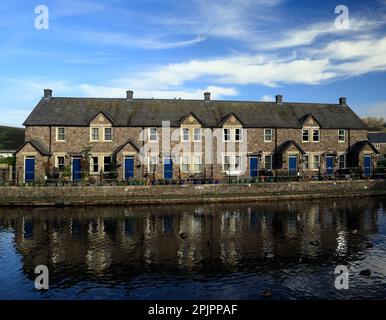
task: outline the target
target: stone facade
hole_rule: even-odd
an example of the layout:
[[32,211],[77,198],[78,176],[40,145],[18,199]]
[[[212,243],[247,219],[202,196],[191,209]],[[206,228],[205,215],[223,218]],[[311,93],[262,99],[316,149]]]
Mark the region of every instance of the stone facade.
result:
[[[34,181],[43,181],[50,176],[54,167],[71,173],[67,179],[82,179],[86,175],[95,179],[106,178],[106,171],[114,172],[113,178],[119,180],[149,178],[162,179],[171,177],[175,179],[206,178],[223,180],[229,177],[247,178],[254,175],[251,167],[252,159],[257,160],[257,175],[282,172],[284,174],[289,171],[298,175],[318,175],[327,173],[328,161],[333,161],[329,171],[335,172],[339,169],[364,167],[364,156],[369,154],[374,168],[377,158],[375,150],[368,145],[354,155],[349,152],[356,143],[367,140],[367,129],[331,129],[320,126],[318,120],[311,115],[306,116],[297,128],[266,127],[245,127],[236,115],[231,113],[222,121],[220,126],[207,126],[192,113],[187,113],[178,126],[170,128],[170,138],[164,137],[168,129],[163,127],[120,126],[101,110],[87,125],[78,126],[64,125],[59,126],[27,125],[25,135],[26,143],[17,153],[16,169],[19,182],[25,182],[25,157],[35,157]],[[81,159],[81,177],[74,176],[74,159]],[[28,142],[37,140],[46,153]],[[165,167],[165,158],[172,157],[172,165]],[[156,136],[151,136],[152,128],[156,128]],[[228,133],[231,141],[225,140]],[[164,170],[170,171],[168,176]],[[150,163],[155,161],[155,167]],[[132,169],[127,169],[128,164]]]

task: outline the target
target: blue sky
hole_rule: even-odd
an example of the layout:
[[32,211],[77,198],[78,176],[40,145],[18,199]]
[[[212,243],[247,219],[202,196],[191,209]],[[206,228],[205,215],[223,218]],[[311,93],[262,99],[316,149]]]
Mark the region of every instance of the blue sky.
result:
[[[347,96],[349,105],[362,116],[386,116],[386,0],[359,1],[231,0],[226,1],[216,0],[128,0],[70,0],[64,1],[42,0],[1,0],[0,8],[0,124],[20,126],[42,96],[43,88],[53,88],[55,96],[102,97],[125,97],[125,90],[132,89],[136,97],[173,98],[203,98],[203,91],[211,91],[214,99],[245,100],[271,100],[277,94],[283,94],[285,101],[320,102],[335,103],[340,96]],[[34,25],[36,5],[45,5],[49,11],[49,30],[37,30]],[[344,30],[335,28],[335,6],[345,4],[349,10],[349,28]]]

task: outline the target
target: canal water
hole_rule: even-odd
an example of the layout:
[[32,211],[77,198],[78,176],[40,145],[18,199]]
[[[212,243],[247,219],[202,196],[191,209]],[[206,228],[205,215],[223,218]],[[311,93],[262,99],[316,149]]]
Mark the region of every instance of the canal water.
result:
[[[305,201],[238,204],[175,206],[62,208],[10,209],[0,208],[0,299],[267,299],[261,293],[272,290],[272,299],[380,299],[386,297],[386,198],[367,198],[350,200]],[[34,285],[35,277],[34,269],[38,265],[46,265],[49,270],[50,289],[44,292],[36,290]],[[347,266],[349,273],[349,290],[339,290],[335,288],[335,268],[340,265]],[[371,275],[360,275],[361,270],[371,270]]]

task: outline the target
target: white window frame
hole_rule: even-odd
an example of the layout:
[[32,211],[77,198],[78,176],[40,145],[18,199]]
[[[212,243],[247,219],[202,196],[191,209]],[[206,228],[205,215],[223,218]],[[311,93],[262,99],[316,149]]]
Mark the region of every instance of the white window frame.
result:
[[308,154],[303,155],[304,158],[303,159],[303,169],[306,171],[310,170],[310,155]]
[[[231,128],[223,128],[223,140],[224,142],[228,142],[232,141],[232,132]],[[227,131],[226,130],[228,130],[229,134],[228,134],[224,133]],[[226,139],[227,136],[229,136],[229,139]]]
[[[151,166],[154,165],[156,166],[154,172],[156,173],[157,171],[159,159],[158,160],[158,155],[154,154],[149,154],[147,158],[148,158],[148,171],[149,173],[153,173],[152,169],[151,171]],[[155,163],[151,162],[152,158],[155,159],[156,159]]]
[[[267,154],[265,155],[264,156],[264,170],[272,170],[273,162],[272,164],[273,158],[271,154]],[[268,168],[267,169],[266,158],[269,157],[270,159],[270,167]]]
[[[347,164],[346,161],[347,158],[345,153],[342,153],[338,154],[338,169],[346,169]],[[344,158],[344,166],[342,167],[340,167],[340,157],[343,156]]]
[[[243,140],[243,128],[235,128],[234,131],[234,138],[236,142],[242,142]],[[239,136],[237,140],[237,137],[237,130],[239,130]]]
[[[224,172],[228,172],[232,171],[232,156],[229,154],[224,154],[222,157],[222,171]],[[225,169],[225,159],[226,157],[230,159],[229,160],[227,164],[228,166],[229,164],[229,170]]]
[[63,155],[59,155],[55,157],[55,167],[59,169],[60,171],[59,164],[59,158],[63,158],[63,167],[65,167],[65,156]]
[[[338,132],[338,142],[341,143],[345,143],[346,141],[346,130],[344,129],[339,129]],[[343,140],[341,140],[342,135],[341,134],[340,135],[341,131],[343,131]]]
[[[180,172],[183,173],[189,173],[190,165],[190,156],[188,155],[181,155],[180,158]],[[187,160],[185,163],[184,159],[188,159]],[[186,169],[183,167],[186,166]]]
[[[202,172],[202,156],[197,154],[196,154],[192,155],[193,162],[192,160],[193,171],[194,173],[198,173]],[[199,166],[199,169],[196,169],[196,165]],[[198,163],[197,161],[196,163],[196,159],[199,159]]]
[[[310,129],[308,128],[303,128],[302,131],[302,142],[305,143],[306,143],[310,142]],[[304,134],[305,130],[307,132],[308,140],[304,140]]]
[[[311,170],[314,171],[318,171],[320,167],[321,163],[321,156],[318,154],[312,154]],[[316,162],[314,161],[314,157],[318,157],[318,162]],[[318,164],[317,168],[314,167],[315,162],[316,163]]]
[[[148,141],[153,142],[157,142],[158,140],[158,132],[157,127],[152,127],[148,128]],[[152,134],[152,130],[154,129],[155,130],[155,134]],[[152,137],[154,137],[155,135],[155,139],[152,139]]]
[[[190,140],[190,129],[186,127],[182,127],[181,130],[181,141],[185,142],[189,142]],[[187,140],[186,138],[185,140],[186,136],[184,133],[185,130],[187,130]]]
[[[264,129],[264,134],[263,132],[264,137],[262,138],[264,138],[264,142],[272,142],[273,140],[273,129],[271,128],[268,128]],[[270,139],[266,139],[266,136],[270,136]],[[267,132],[268,131],[271,133],[267,134]]]
[[[99,157],[97,156],[91,155],[90,158],[90,174],[99,174],[100,170],[100,164]],[[94,158],[98,159],[97,160],[97,167],[98,165],[97,169],[99,170],[95,171],[94,172],[94,167],[95,163],[94,162]]]
[[[109,142],[113,141],[113,128],[111,127],[104,127],[103,130],[103,141],[105,141]],[[106,139],[106,129],[110,129],[111,131],[111,139]]]
[[[317,143],[319,143],[321,139],[321,132],[319,128],[312,128],[312,142]],[[314,138],[314,131],[317,131],[318,133],[318,139],[317,142]]]
[[[242,156],[238,154],[235,154],[234,157],[233,171],[238,172],[240,172],[242,169]],[[235,160],[238,159],[238,162]],[[237,163],[237,167],[236,165]]]
[[[223,154],[222,157],[222,172],[236,175],[241,174],[243,166],[243,155],[242,155],[238,153],[231,153],[227,154]],[[229,159],[229,168],[227,171],[225,168],[225,157],[228,157]],[[239,160],[239,166],[236,170],[236,158],[240,159]]]
[[[90,141],[93,142],[99,142],[100,140],[100,128],[98,127],[90,127]],[[94,129],[98,131],[98,137],[97,141],[96,139],[94,139],[93,129],[94,131]]]
[[[56,141],[59,142],[65,142],[66,140],[66,128],[64,127],[57,127],[56,130]],[[64,139],[59,139],[59,129],[63,129],[63,133]]]
[[[103,172],[105,172],[109,173],[113,171],[105,171],[105,158],[110,158],[110,166],[114,165],[113,164],[113,157],[110,155],[105,155],[101,158],[103,158]],[[111,169],[113,170],[112,166]]]
[[[202,129],[200,128],[193,128],[193,141],[196,142],[201,142],[202,140]],[[199,132],[198,137],[199,135],[199,139],[196,139],[196,129]]]

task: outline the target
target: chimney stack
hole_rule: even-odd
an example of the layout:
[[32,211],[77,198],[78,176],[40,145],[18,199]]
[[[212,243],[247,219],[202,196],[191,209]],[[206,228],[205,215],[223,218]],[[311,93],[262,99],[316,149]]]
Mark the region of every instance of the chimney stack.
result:
[[282,104],[283,102],[283,96],[281,95],[276,95],[276,103],[278,104]]
[[52,96],[52,92],[54,92],[50,89],[44,89],[44,98],[46,99],[50,99]]
[[133,91],[131,90],[127,90],[129,91],[126,91],[127,96],[127,100],[133,100]]
[[204,100],[206,101],[210,101],[210,99],[211,93],[209,92],[205,92],[204,95]]
[[339,105],[342,106],[347,106],[346,101],[346,97],[340,97],[339,100]]

